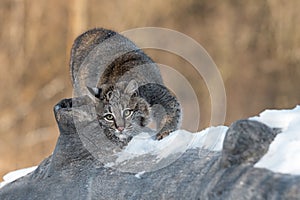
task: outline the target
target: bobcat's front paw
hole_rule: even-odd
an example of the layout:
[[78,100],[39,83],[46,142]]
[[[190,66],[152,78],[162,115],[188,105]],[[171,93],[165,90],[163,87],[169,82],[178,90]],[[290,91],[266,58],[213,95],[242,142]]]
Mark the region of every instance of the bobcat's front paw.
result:
[[169,135],[172,131],[168,130],[169,131],[164,131],[156,134],[156,139],[159,140],[160,140]]

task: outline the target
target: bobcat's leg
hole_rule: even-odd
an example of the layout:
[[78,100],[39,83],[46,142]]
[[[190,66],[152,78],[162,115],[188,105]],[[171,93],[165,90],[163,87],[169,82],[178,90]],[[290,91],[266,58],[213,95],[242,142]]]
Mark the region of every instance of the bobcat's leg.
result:
[[180,104],[174,94],[171,93],[165,86],[158,84],[153,83],[149,83],[139,87],[138,91],[139,95],[147,101],[153,109],[153,117],[157,123],[157,127],[158,131],[155,137],[159,140],[165,137],[170,133],[178,129],[181,122],[181,108]]

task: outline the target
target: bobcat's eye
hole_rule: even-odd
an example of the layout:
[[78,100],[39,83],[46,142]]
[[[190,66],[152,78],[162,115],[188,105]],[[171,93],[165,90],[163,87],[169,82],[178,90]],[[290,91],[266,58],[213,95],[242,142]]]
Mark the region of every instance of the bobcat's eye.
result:
[[114,116],[111,114],[106,114],[105,116],[104,114],[104,119],[108,121],[113,121],[114,120]]
[[127,109],[123,111],[123,115],[125,118],[129,117],[132,113],[134,111]]

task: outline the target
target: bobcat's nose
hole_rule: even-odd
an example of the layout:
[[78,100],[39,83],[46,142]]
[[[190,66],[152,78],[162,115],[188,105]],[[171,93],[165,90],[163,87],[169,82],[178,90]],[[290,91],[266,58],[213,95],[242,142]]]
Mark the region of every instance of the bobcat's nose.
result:
[[122,126],[120,126],[116,129],[121,132],[124,130],[124,127]]

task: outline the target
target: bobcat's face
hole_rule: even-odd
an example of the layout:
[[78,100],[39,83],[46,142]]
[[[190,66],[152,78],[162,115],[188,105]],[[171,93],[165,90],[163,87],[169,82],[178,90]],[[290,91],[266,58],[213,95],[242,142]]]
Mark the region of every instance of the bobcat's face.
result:
[[100,126],[104,129],[107,137],[111,140],[115,142],[120,142],[126,145],[132,138],[132,137],[138,134],[142,127],[144,127],[148,124],[150,117],[150,108],[148,104],[144,99],[139,97],[136,92],[137,91],[137,87],[136,83],[131,81],[130,83],[123,82],[114,86],[113,89],[110,89],[102,94],[103,99],[102,104],[99,104],[100,107],[97,108],[97,114]]

